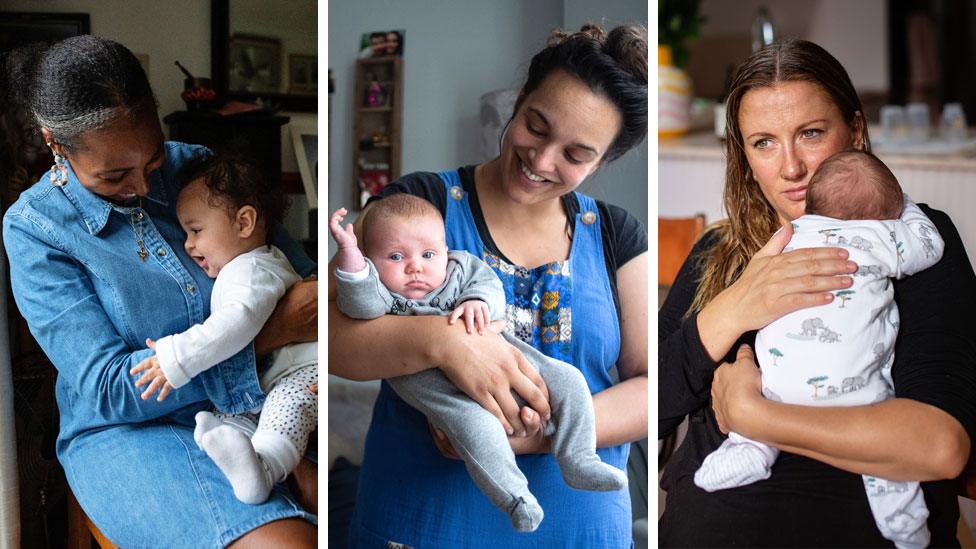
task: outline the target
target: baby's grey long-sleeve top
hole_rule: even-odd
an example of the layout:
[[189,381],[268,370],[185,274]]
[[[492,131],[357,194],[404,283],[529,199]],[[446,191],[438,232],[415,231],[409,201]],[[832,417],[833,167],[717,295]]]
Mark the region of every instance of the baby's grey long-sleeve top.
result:
[[380,282],[377,270],[371,261],[366,257],[367,268],[357,273],[347,273],[336,268],[335,277],[337,288],[337,304],[341,312],[352,318],[361,319],[373,319],[387,314],[406,315],[429,315],[448,316],[452,310],[465,301],[478,300],[484,301],[488,305],[491,321],[504,318],[505,296],[501,281],[488,265],[474,255],[464,251],[448,251],[447,277],[444,283],[420,299],[410,299],[389,290]]

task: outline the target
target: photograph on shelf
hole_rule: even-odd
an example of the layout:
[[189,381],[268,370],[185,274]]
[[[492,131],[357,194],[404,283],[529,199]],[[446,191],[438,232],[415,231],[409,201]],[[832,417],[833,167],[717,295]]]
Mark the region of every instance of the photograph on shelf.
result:
[[315,95],[317,92],[317,56],[300,54],[289,54],[289,93],[298,94]]
[[365,58],[389,56],[403,56],[403,51],[405,30],[399,30],[377,31],[363,34],[361,40],[359,58]]
[[281,43],[278,39],[249,35],[232,35],[229,41],[229,60],[230,70],[229,87],[230,91],[258,93],[279,93],[281,86]]
[[389,164],[384,162],[377,162],[373,163],[361,161],[359,173],[359,184],[361,191],[361,196],[360,207],[364,206],[369,197],[376,195],[390,182],[391,176]]

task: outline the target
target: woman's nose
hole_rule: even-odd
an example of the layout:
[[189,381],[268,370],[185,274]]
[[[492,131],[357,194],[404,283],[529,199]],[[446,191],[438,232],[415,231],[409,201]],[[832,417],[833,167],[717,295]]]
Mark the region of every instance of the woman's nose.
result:
[[787,180],[793,181],[802,179],[806,174],[806,169],[805,164],[800,156],[795,149],[791,147],[784,148],[783,162],[781,168],[781,176]]
[[144,196],[149,193],[150,186],[149,173],[143,173],[141,177],[133,181],[132,186],[130,192],[134,193],[140,196]]
[[539,174],[543,172],[549,172],[553,171],[554,156],[555,148],[545,145],[540,145],[539,147],[529,149],[528,155],[530,162],[530,168],[534,173]]

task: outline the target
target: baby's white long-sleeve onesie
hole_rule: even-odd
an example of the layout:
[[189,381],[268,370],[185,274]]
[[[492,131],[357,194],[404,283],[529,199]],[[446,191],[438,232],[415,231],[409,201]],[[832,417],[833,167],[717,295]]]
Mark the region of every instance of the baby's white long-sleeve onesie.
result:
[[[841,220],[815,215],[804,215],[793,222],[793,236],[785,250],[815,247],[846,247],[850,259],[858,265],[850,288],[833,292],[836,298],[827,305],[802,309],[784,316],[758,331],[754,350],[762,372],[763,395],[773,401],[813,406],[854,406],[874,403],[894,397],[891,370],[899,322],[891,278],[901,278],[932,266],[941,259],[944,243],[934,225],[906,195],[903,216],[896,220]],[[930,536],[924,522],[928,515],[918,482],[896,482],[863,476],[875,520],[885,537],[901,547],[925,546]],[[732,432],[720,448],[708,456],[694,478],[697,485],[709,491],[740,486],[767,478],[778,451]]]

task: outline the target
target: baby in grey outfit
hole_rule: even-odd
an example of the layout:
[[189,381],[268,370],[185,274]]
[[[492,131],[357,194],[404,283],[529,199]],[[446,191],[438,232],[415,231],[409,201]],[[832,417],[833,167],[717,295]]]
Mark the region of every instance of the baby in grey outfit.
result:
[[[370,319],[387,314],[449,316],[449,323],[461,318],[470,330],[475,326],[480,334],[491,320],[503,319],[505,307],[504,291],[500,280],[486,263],[464,251],[447,251],[444,223],[437,209],[424,199],[399,193],[374,203],[362,223],[366,258],[359,249],[351,225],[341,226],[345,209],[333,213],[328,226],[338,245],[335,276],[340,310],[351,318]],[[497,418],[451,383],[437,367],[385,380],[403,400],[427,416],[433,426],[443,431],[463,460],[472,479],[495,506],[509,515],[517,531],[533,532],[543,519],[543,512],[516,463],[505,429]],[[592,398],[582,373],[571,365],[549,357],[506,332],[503,338],[518,349],[539,372],[549,390],[552,418],[544,427],[565,482],[576,489],[603,491],[619,490],[627,484],[625,472],[601,461],[595,450],[596,440]]]

